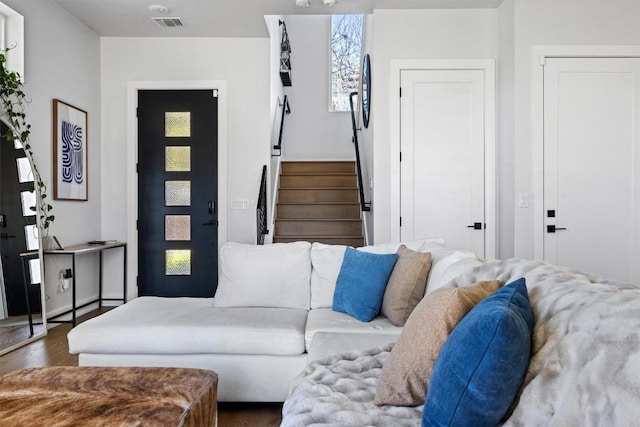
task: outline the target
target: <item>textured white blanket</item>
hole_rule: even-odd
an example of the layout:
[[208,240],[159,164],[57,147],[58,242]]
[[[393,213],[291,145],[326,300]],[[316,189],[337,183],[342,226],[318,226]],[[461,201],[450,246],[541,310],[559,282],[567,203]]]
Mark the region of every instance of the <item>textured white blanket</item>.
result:
[[[498,279],[508,282],[525,276],[534,313],[534,332],[532,346],[532,356],[524,384],[513,412],[505,422],[505,426],[640,426],[640,288],[538,261],[513,260],[489,261],[453,280],[451,286],[465,286],[480,280]],[[387,406],[377,407],[373,403],[379,372],[388,355],[388,349],[377,349],[361,354],[350,354],[330,357],[308,367],[299,384],[293,389],[283,409],[283,426],[329,425],[352,426],[406,426],[420,425],[422,407],[404,408]]]
[[363,352],[356,352],[330,356],[313,363],[301,374],[303,378],[293,389],[283,408],[283,421],[280,427],[319,426],[411,426],[420,426],[423,406],[413,407],[377,406],[373,403],[380,371],[389,354],[391,344],[384,349],[378,348]]

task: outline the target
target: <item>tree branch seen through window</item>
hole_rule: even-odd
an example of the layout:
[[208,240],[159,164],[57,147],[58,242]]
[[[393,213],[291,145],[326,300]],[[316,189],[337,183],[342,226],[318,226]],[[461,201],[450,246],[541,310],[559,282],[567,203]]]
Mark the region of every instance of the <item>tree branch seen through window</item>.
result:
[[360,68],[363,22],[363,15],[331,15],[331,38],[330,42],[331,54],[331,98],[330,111],[349,111],[349,93],[359,90],[360,78]]

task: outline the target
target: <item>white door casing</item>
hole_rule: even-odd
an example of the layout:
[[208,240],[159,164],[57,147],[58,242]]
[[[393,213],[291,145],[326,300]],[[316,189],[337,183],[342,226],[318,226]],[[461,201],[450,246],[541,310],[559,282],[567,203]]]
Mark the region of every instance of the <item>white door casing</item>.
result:
[[[397,105],[398,116],[392,115],[392,137],[397,129],[398,141],[391,140],[392,159],[402,157],[398,167],[398,217],[402,217],[402,226],[397,228],[398,240],[405,241],[430,237],[443,237],[449,247],[472,251],[481,257],[493,258],[496,252],[495,183],[495,90],[493,61],[483,60],[455,61],[441,60],[435,61],[393,61],[393,71],[392,88],[402,87],[402,95]],[[468,228],[478,222],[483,227],[479,230]]]
[[637,219],[640,214],[640,58],[609,57],[605,58],[548,58],[544,61],[543,118],[544,123],[543,138],[543,258],[550,262],[600,274],[613,279],[630,282],[640,279],[634,260],[638,259],[640,244],[640,226]]

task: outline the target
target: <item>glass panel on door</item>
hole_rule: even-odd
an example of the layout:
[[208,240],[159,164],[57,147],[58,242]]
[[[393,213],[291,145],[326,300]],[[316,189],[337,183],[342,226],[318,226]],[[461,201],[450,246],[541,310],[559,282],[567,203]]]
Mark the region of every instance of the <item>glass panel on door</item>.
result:
[[165,181],[165,206],[191,206],[191,181],[186,180],[184,181]]
[[166,275],[191,275],[191,250],[166,250]]
[[165,137],[191,137],[191,112],[165,112]]
[[165,172],[187,172],[191,171],[191,147],[187,146],[167,146],[165,150]]

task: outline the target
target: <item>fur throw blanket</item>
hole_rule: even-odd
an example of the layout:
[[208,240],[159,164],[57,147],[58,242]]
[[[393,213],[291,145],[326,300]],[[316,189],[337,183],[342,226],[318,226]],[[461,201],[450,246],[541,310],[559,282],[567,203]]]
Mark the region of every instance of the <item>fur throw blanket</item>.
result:
[[[505,421],[504,426],[624,426],[637,425],[640,419],[640,287],[608,280],[601,277],[541,262],[512,259],[488,261],[451,281],[449,287],[466,286],[481,280],[501,280],[507,283],[525,276],[534,315],[534,325],[531,360],[522,388],[514,403],[514,410]],[[379,373],[391,349],[387,348],[330,357],[309,365],[283,407],[283,426],[333,425],[348,426],[417,426],[421,423],[422,407],[407,408],[388,406],[379,407],[373,404]]]

